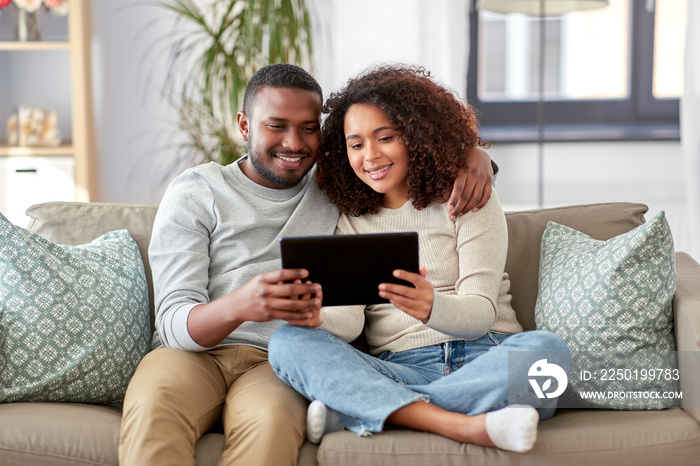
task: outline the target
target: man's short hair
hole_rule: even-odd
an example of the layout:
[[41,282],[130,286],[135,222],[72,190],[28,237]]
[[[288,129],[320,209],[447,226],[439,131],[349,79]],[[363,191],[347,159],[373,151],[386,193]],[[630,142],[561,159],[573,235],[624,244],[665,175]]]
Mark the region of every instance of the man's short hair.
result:
[[243,107],[243,112],[250,117],[252,116],[252,110],[256,96],[261,89],[266,86],[277,88],[288,88],[305,90],[319,94],[322,103],[323,101],[323,95],[322,90],[316,79],[311,76],[307,71],[300,67],[295,65],[283,63],[268,65],[256,71],[249,81],[244,94]]

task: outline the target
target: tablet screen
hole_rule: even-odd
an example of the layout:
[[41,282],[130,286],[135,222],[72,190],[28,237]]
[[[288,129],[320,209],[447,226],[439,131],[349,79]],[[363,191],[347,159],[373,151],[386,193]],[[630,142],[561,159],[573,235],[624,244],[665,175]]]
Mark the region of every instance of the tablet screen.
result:
[[398,279],[392,275],[394,270],[401,269],[417,273],[419,269],[418,244],[418,234],[414,232],[398,233],[291,237],[280,239],[282,268],[303,268],[309,271],[308,280],[322,285],[323,295],[323,306],[382,303],[387,301],[379,296],[377,286],[381,283],[399,283],[413,286],[409,283]]

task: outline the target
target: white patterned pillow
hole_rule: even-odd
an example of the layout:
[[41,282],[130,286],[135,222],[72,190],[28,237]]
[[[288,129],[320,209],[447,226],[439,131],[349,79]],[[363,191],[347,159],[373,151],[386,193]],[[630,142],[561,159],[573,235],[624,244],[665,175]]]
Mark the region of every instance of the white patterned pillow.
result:
[[0,378],[0,402],[27,401],[60,401],[120,405],[128,383],[137,365],[149,349],[150,332],[147,285],[143,264],[138,247],[126,230],[110,232],[88,244],[77,246],[61,246],[16,226],[0,214],[0,360],[2,367]]
[[546,227],[541,243],[538,297],[535,310],[536,328],[554,332],[566,341],[572,354],[572,368],[568,385],[559,406],[597,407],[615,409],[661,409],[677,405],[679,384],[672,319],[672,301],[675,290],[675,260],[672,236],[663,211],[654,219],[626,233],[605,241],[599,241],[568,227],[551,222]]

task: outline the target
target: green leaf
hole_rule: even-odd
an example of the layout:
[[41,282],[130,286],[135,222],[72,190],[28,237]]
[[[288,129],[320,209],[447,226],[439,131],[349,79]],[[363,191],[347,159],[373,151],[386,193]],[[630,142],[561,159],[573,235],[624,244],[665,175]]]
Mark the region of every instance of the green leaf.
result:
[[[246,84],[255,71],[266,64],[277,62],[288,62],[300,64],[305,57],[311,58],[312,46],[312,32],[308,9],[304,0],[214,0],[200,7],[194,0],[159,0],[154,3],[177,16],[176,26],[166,39],[169,44],[168,63],[164,93],[176,107],[179,115],[178,128],[187,135],[188,142],[182,150],[191,151],[198,160],[212,160],[225,164],[233,162],[245,152],[245,148],[237,133],[235,116],[240,107]],[[182,83],[173,78],[184,69],[188,70]]]

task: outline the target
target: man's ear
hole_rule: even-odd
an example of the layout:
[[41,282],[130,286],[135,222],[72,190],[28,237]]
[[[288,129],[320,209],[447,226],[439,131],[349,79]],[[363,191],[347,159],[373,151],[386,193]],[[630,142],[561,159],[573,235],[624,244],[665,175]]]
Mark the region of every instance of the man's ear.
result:
[[247,115],[242,111],[237,112],[237,124],[241,135],[244,141],[248,143],[249,125],[249,121]]

